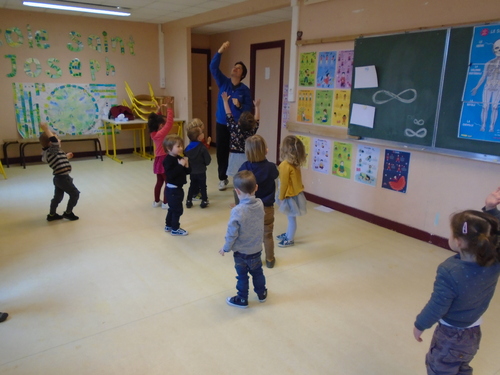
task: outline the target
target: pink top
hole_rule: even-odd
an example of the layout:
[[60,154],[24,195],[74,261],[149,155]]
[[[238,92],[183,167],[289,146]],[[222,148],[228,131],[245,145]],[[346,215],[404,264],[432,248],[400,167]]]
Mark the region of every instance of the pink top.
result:
[[171,130],[173,126],[174,119],[173,110],[172,108],[167,108],[167,112],[166,121],[165,125],[157,132],[152,132],[150,135],[155,145],[155,157],[166,155],[162,145],[163,141],[166,136]]

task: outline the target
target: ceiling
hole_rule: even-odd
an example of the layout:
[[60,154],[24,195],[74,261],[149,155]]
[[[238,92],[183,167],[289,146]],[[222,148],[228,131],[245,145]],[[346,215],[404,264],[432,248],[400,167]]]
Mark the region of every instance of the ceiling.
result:
[[[0,0],[0,8],[5,8],[19,10],[25,10],[58,14],[69,14],[79,16],[113,19],[160,24],[196,15],[246,1],[247,0],[74,0],[81,4],[104,5],[117,7],[130,8],[131,17],[106,16],[104,15],[95,15],[88,13],[79,13],[66,11],[45,9],[23,6],[21,0]],[[192,32],[196,34],[203,34],[208,35],[264,25],[291,20],[292,12],[291,7],[281,9],[241,18],[193,28]],[[53,0],[46,0],[49,2]]]

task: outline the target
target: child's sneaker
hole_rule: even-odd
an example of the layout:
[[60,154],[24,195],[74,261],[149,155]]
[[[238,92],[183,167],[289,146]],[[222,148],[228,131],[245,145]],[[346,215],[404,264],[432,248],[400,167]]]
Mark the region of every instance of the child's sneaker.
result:
[[186,203],[186,208],[190,208],[194,205],[193,204],[191,200],[187,200]]
[[195,196],[194,196],[192,200],[195,201],[200,201],[202,200],[201,195],[201,193],[199,193]]
[[159,200],[158,202],[154,201],[152,204],[153,209],[154,208],[159,207],[161,206],[161,202]]
[[292,240],[288,240],[285,236],[285,238],[281,240],[278,244],[279,247],[289,247],[294,245],[294,241]]
[[181,228],[180,228],[176,230],[171,230],[171,235],[176,236],[184,236],[188,235],[188,231],[185,230]]
[[67,219],[71,221],[74,221],[79,219],[80,218],[73,213],[74,212],[68,213],[64,212],[62,216]]
[[161,203],[162,210],[163,209],[168,209],[169,207],[168,203]]
[[223,180],[219,181],[219,185],[218,187],[220,191],[222,191],[226,190],[227,186],[229,182],[228,179]]
[[64,217],[56,213],[52,215],[50,214],[47,215],[47,221],[52,221],[64,219],[62,218]]
[[165,226],[165,232],[171,232],[172,228],[173,227],[167,226]]
[[277,236],[276,235],[276,239],[280,241],[284,239],[286,239],[286,233],[283,233],[281,234]]
[[264,292],[264,293],[258,295],[259,302],[262,303],[266,301],[267,297],[267,288]]
[[228,305],[240,308],[247,308],[248,306],[248,301],[238,296],[233,296],[235,297],[228,297],[226,300],[226,301]]
[[201,208],[205,208],[208,207],[209,203],[208,201],[202,201],[200,205]]

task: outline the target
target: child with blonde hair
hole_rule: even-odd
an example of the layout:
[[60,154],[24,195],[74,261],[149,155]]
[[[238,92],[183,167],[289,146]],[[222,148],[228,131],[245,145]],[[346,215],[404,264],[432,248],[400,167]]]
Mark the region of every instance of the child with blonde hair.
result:
[[161,190],[166,184],[166,177],[163,165],[163,161],[166,157],[166,153],[162,145],[163,141],[172,129],[174,119],[173,102],[173,98],[167,98],[167,103],[160,105],[167,107],[167,118],[160,113],[160,107],[158,107],[157,113],[151,113],[148,118],[148,127],[151,139],[153,140],[155,147],[155,157],[153,165],[153,170],[157,179],[154,189],[154,196],[153,207],[158,207],[161,205],[164,210],[168,208],[166,193],[166,187],[164,190],[164,195],[162,201],[160,198]]
[[450,222],[451,233],[449,239],[449,247],[458,254],[450,257],[438,266],[433,292],[428,303],[417,317],[414,326],[414,337],[418,342],[422,342],[421,336],[424,330],[430,328],[437,323],[428,353],[425,361],[428,374],[473,374],[470,364],[480,345],[482,316],[487,309],[494,294],[500,273],[500,251],[498,246],[500,230],[500,222],[492,215],[479,211],[467,210],[452,215]]
[[299,138],[290,135],[283,139],[280,149],[280,157],[282,161],[279,166],[279,191],[277,203],[280,211],[287,215],[288,219],[288,224],[287,231],[277,236],[279,247],[288,247],[294,245],[294,239],[297,227],[296,217],[306,214],[306,200],[303,192],[304,188],[301,176],[301,165],[305,163],[306,159],[305,147]]
[[266,267],[273,268],[275,264],[274,243],[273,235],[274,221],[274,207],[276,187],[276,180],[279,174],[277,167],[274,163],[270,162],[266,159],[267,151],[267,145],[264,139],[261,135],[256,134],[246,139],[245,146],[245,153],[248,160],[240,167],[239,171],[247,170],[252,172],[255,176],[257,183],[259,187],[255,194],[256,197],[261,199],[263,203],[265,212],[264,219],[264,236],[263,240],[266,257]]

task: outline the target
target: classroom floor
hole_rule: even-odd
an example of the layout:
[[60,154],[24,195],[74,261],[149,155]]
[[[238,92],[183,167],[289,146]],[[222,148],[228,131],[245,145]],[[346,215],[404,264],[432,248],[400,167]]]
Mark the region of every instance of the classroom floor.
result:
[[[224,299],[235,294],[235,275],[232,256],[221,257],[218,253],[223,241],[233,195],[232,189],[218,192],[215,155],[208,172],[210,207],[201,210],[198,202],[182,216],[181,225],[191,233],[185,237],[175,237],[163,231],[166,210],[151,207],[154,178],[151,161],[132,155],[123,155],[123,166],[106,157],[103,162],[90,158],[73,160],[72,178],[82,194],[75,212],[81,220],[47,222],[45,218],[53,190],[50,167],[42,164],[28,164],[26,169],[16,166],[6,169],[8,180],[0,179],[0,310],[10,313],[8,320],[0,325],[0,374],[97,374],[101,375],[198,374],[246,374],[425,375],[424,358],[432,335],[431,331],[424,332],[424,343],[416,343],[412,334],[414,319],[429,298],[437,265],[453,253],[337,212],[322,212],[309,201],[307,215],[299,219],[295,247],[276,249],[276,267],[271,269],[264,268],[269,294],[266,303],[260,303],[251,291],[249,309],[229,307]],[[499,375],[500,299],[498,291],[484,317],[482,347],[472,363],[477,375]],[[286,217],[276,212],[275,235],[285,231]]]

